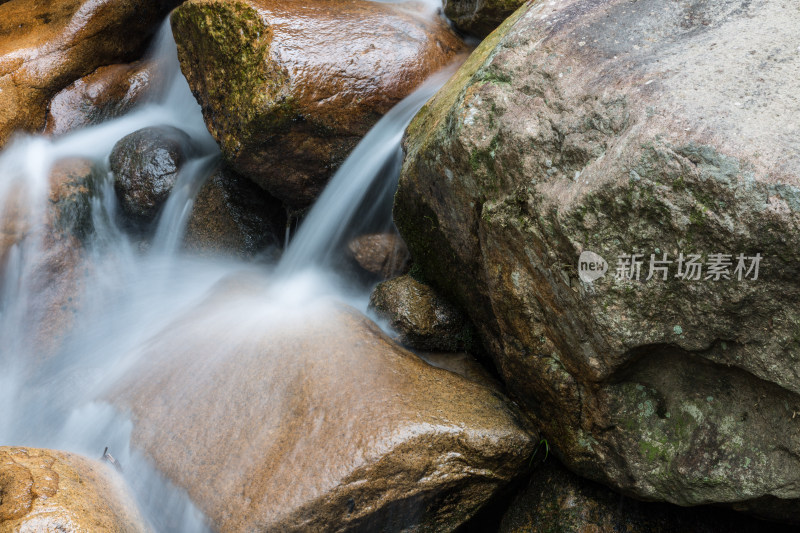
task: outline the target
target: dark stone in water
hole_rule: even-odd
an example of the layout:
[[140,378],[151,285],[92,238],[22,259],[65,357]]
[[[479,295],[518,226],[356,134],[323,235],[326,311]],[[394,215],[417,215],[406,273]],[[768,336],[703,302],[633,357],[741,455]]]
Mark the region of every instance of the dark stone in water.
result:
[[125,137],[116,144],[110,156],[111,169],[114,174],[114,188],[124,215],[135,222],[144,223],[152,222],[167,199],[178,177],[179,170],[193,153],[190,136],[177,128],[166,126],[144,128]]

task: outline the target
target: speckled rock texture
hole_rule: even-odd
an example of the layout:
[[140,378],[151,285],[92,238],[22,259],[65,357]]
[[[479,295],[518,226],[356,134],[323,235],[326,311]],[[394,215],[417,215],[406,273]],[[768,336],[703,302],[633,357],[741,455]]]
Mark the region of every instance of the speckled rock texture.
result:
[[221,254],[248,258],[271,249],[277,252],[282,245],[286,226],[286,213],[279,201],[274,198],[249,180],[228,169],[220,169],[213,174],[200,190],[194,202],[191,214],[188,221],[184,241],[186,249],[194,253],[216,255]]
[[153,75],[157,66],[152,62],[138,61],[130,64],[119,64],[101,67],[89,75],[78,80],[58,93],[50,103],[47,114],[45,134],[52,135],[61,135],[85,127],[98,124],[107,120],[118,117],[129,111],[138,103],[144,101],[146,93],[153,83]]
[[174,11],[171,19],[182,69],[204,113],[207,125],[231,166],[291,207],[308,207],[359,140],[381,116],[429,76],[451,62],[465,47],[443,21],[429,14],[418,4],[399,4],[354,0],[313,0],[302,2],[283,0],[190,0]]
[[11,0],[0,4],[0,147],[14,131],[38,132],[44,127],[48,103],[55,94],[83,76],[89,75],[100,66],[133,60],[140,56],[149,38],[169,11],[180,2],[173,0],[60,0],[51,1],[29,0]]
[[408,274],[377,284],[370,297],[370,308],[381,318],[387,321],[397,335],[396,340],[402,344],[413,349],[425,351],[447,351],[454,352],[464,350],[471,333],[469,324],[462,312],[431,288]]
[[50,532],[71,533],[96,532],[121,533],[144,533],[150,531],[123,483],[108,465],[73,454],[52,450],[11,447],[0,447],[0,533]]
[[170,126],[158,126],[141,129],[124,137],[116,143],[109,158],[111,169],[114,175],[114,189],[123,213],[132,220],[143,223],[153,222],[168,198],[178,178],[180,169],[193,153],[192,139],[183,131]]
[[536,439],[517,410],[505,397],[448,371],[434,368],[392,342],[377,326],[353,310],[330,304],[299,307],[269,304],[269,281],[236,276],[228,281],[201,306],[164,330],[130,370],[130,377],[118,386],[111,401],[132,413],[134,424],[133,442],[206,513],[216,530],[230,532],[261,531],[450,531],[472,515],[494,492],[524,470]]
[[409,254],[407,247],[401,237],[395,233],[375,233],[362,235],[353,239],[348,245],[348,253],[363,270],[382,279],[388,279],[400,275],[408,270]]
[[[410,124],[405,143],[407,153],[395,204],[395,221],[424,277],[469,313],[511,392],[525,402],[559,455],[572,470],[641,498],[690,505],[719,502],[786,520],[800,520],[800,273],[800,138],[796,121],[800,108],[800,6],[773,0],[729,0],[674,2],[616,0],[605,2],[569,0],[524,6],[483,42],[463,67]],[[589,283],[578,274],[579,255],[595,252],[609,262],[607,275]],[[623,266],[629,254],[642,254],[639,277]],[[687,274],[690,253],[703,268],[699,279]],[[668,271],[650,270],[651,259],[665,259]],[[758,279],[753,269],[757,253],[761,256]]]
[[515,12],[527,0],[443,0],[444,13],[452,22],[457,29],[466,33],[477,37],[484,38],[500,25],[503,21]]
[[544,462],[534,461],[535,469],[529,481],[513,499],[498,528],[498,533],[553,533],[557,532],[608,533],[716,533],[726,532],[747,533],[789,533],[795,530],[792,526],[758,520],[721,508],[705,507],[686,508],[663,503],[643,502],[617,494],[606,487],[579,477],[567,470],[552,457]]

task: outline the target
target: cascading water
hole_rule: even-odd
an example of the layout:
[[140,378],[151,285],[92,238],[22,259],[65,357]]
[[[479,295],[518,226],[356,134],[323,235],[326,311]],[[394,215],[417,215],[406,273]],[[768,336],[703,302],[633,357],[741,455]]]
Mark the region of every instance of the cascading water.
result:
[[[201,112],[180,72],[170,28],[166,23],[158,36],[154,51],[159,77],[149,101],[123,117],[52,140],[39,137],[16,138],[0,156],[0,227],[12,228],[11,235],[0,235],[15,242],[0,259],[0,364],[5,371],[0,378],[0,441],[6,444],[63,449],[98,458],[107,445],[125,468],[125,478],[134,490],[155,529],[162,531],[205,531],[204,519],[182,491],[171,486],[131,445],[132,421],[103,400],[130,371],[146,344],[174,320],[203,301],[221,280],[247,272],[264,280],[263,309],[280,311],[333,297],[365,310],[366,294],[347,290],[342,279],[329,275],[334,256],[348,238],[366,226],[391,225],[390,204],[400,164],[400,142],[403,131],[415,113],[446,79],[446,73],[435,77],[393,109],[371,131],[342,166],[300,228],[278,265],[259,265],[232,260],[191,257],[180,252],[180,243],[193,201],[218,159],[218,150],[203,121]],[[109,153],[120,138],[139,129],[156,125],[171,125],[188,132],[197,148],[197,158],[185,164],[159,219],[151,243],[145,248],[116,223],[117,204],[110,173],[98,186],[91,207],[93,231],[82,246],[76,294],[69,333],[52,353],[42,354],[37,340],[48,319],[34,312],[40,295],[39,277],[53,251],[40,221],[47,219],[49,175],[54,165],[63,158],[86,157],[107,170]]]

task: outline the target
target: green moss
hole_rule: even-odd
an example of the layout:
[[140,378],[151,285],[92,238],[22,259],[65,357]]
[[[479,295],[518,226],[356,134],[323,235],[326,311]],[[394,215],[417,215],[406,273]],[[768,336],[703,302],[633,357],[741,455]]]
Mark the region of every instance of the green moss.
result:
[[270,48],[273,36],[271,28],[263,21],[255,9],[242,2],[206,2],[202,3],[185,3],[173,11],[171,20],[182,68],[195,94],[204,105],[204,112],[214,114],[216,123],[221,125],[215,133],[226,154],[236,153],[243,148],[239,143],[282,129],[296,116],[294,102],[287,89],[288,74],[270,59]]

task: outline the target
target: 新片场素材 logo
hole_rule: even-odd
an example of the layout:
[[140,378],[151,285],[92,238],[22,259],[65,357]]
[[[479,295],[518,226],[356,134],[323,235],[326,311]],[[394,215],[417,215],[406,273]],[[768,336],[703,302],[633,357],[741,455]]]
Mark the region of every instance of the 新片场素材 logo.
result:
[[[706,254],[689,254],[679,253],[672,256],[657,249],[656,253],[648,254],[633,253],[619,254],[617,258],[614,279],[618,281],[649,281],[653,279],[664,281],[671,278],[692,282],[697,281],[714,281],[731,280],[735,281],[758,280],[762,257],[759,252],[753,255],[716,253]],[[603,257],[593,251],[583,251],[579,258],[578,271],[580,279],[588,284],[604,276],[610,267]]]

